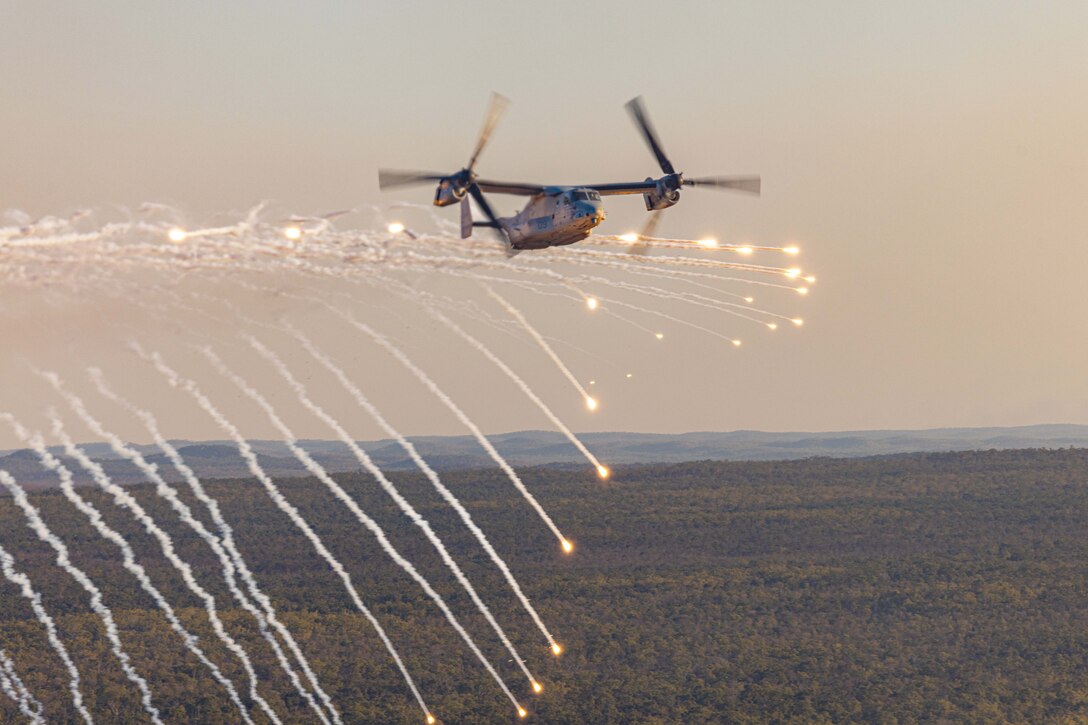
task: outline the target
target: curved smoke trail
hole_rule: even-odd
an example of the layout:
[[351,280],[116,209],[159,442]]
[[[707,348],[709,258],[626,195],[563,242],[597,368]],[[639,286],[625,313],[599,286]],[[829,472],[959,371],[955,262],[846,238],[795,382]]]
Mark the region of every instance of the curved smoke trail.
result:
[[[263,396],[227,367],[219,357],[207,346],[200,350],[217,370],[231,381],[264,410],[268,418],[280,432],[287,446],[308,471],[322,482],[376,538],[383,549],[427,594],[437,605],[453,628],[462,638],[520,713],[524,710],[511,691],[439,594],[408,560],[403,557],[388,540],[384,532],[332,478],[297,443],[297,439]],[[529,675],[530,682],[535,680]]]
[[406,500],[365,451],[361,449],[340,423],[312,401],[306,390],[278,356],[252,336],[246,336],[252,346],[276,369],[306,408],[332,429],[365,469],[373,476],[406,516],[422,530],[425,536],[438,552],[443,561],[469,595],[478,609],[492,627],[501,641],[529,680],[534,690],[539,692],[541,688],[489,609],[425,518]]
[[43,705],[28,690],[15,668],[14,663],[4,650],[0,648],[0,686],[3,690],[17,705],[21,713],[34,723],[44,725],[46,721],[42,716]]
[[45,609],[41,602],[41,595],[34,589],[28,576],[15,568],[15,561],[11,554],[0,544],[0,568],[7,579],[19,588],[20,593],[30,604],[38,620],[44,626],[50,644],[65,666],[69,675],[69,688],[74,706],[87,725],[93,725],[93,719],[85,704],[81,690],[81,677],[67,649],[59,638],[55,622]]
[[[482,530],[477,526],[461,503],[441,481],[437,474],[418,452],[413,444],[391,425],[379,411],[347,376],[345,372],[323,353],[302,333],[296,329],[289,328],[296,338],[314,358],[336,377],[360,407],[366,410],[383,431],[397,442],[441,495],[457,512],[466,526],[474,535],[504,576],[517,597],[547,640],[553,651],[558,651],[559,646],[526,596],[507,565],[494,549]],[[567,541],[560,533],[560,540]]]
[[[225,570],[225,578],[233,594],[241,600],[245,598],[238,589],[233,577],[233,565],[223,551],[217,539],[193,516],[190,508],[178,498],[177,494],[139,452],[126,444],[115,434],[106,430],[98,420],[90,415],[81,399],[63,387],[59,377],[54,373],[42,373],[52,386],[68,403],[70,407],[93,432],[108,441],[115,453],[134,463],[155,486],[156,493],[170,504],[175,513],[213,549]],[[190,575],[189,588],[205,601],[207,611],[214,624],[218,623],[217,632],[226,644],[233,642],[237,649],[236,653],[246,670],[250,684],[250,696],[273,722],[281,722],[272,707],[257,691],[257,676],[248,653],[227,633],[219,618],[214,599],[191,575],[191,569],[185,566]]]
[[32,434],[9,414],[0,414],[14,429],[18,438],[33,450],[44,467],[57,474],[63,495],[85,515],[99,534],[116,545],[122,552],[122,566],[137,578],[143,590],[152,598],[168,620],[172,628],[182,639],[186,647],[195,656],[212,672],[213,676],[225,689],[246,723],[253,722],[230,680],[225,677],[218,666],[210,660],[197,643],[197,637],[190,633],[179,620],[173,608],[151,581],[142,565],[137,562],[134,551],[122,534],[107,525],[98,509],[76,492],[72,474],[59,460],[48,451],[40,435]]
[[24,490],[6,470],[0,470],[0,484],[11,493],[14,501],[26,518],[30,527],[40,539],[54,549],[57,565],[62,568],[78,582],[90,596],[91,607],[103,622],[112,653],[120,663],[126,676],[139,690],[144,710],[156,725],[162,725],[161,715],[153,703],[150,688],[147,682],[132,666],[130,657],[123,647],[112,611],[105,605],[101,591],[83,570],[72,564],[67,546],[51,531],[41,518],[38,510],[29,501]]
[[428,723],[433,723],[434,719],[422,697],[414,681],[384,629],[370,610],[365,606],[346,569],[332,554],[298,511],[282,494],[271,478],[259,464],[255,453],[238,428],[217,409],[192,380],[183,378],[167,365],[158,353],[147,353],[135,342],[130,346],[144,359],[152,364],[167,380],[171,386],[180,388],[189,394],[232,439],[253,475],[264,487],[269,496],[277,506],[307,538],[317,552],[340,578],[353,603],[372,625],[396,664],[412,694],[423,711]]
[[[122,406],[140,418],[156,443],[183,477],[196,497],[205,505],[220,532],[222,545],[246,584],[251,596],[261,604],[263,611],[259,611],[243,596],[239,602],[260,624],[262,634],[271,646],[281,667],[289,677],[294,687],[315,711],[324,723],[328,721],[289,663],[276,638],[267,631],[267,626],[271,624],[292,651],[310,682],[335,721],[341,723],[339,714],[328,695],[320,686],[314,673],[296,641],[284,625],[278,620],[270,599],[258,586],[255,578],[234,542],[233,531],[223,518],[217,501],[208,494],[192,470],[184,461],[175,447],[164,438],[153,415],[136,407],[132,403],[113,392],[106,384],[100,370],[92,368],[88,372],[102,395]],[[230,585],[233,578],[233,573],[223,569]]]
[[[53,432],[60,440],[67,456],[73,458],[90,474],[97,485],[111,495],[116,505],[127,510],[139,521],[146,531],[156,539],[165,557],[181,575],[188,588],[203,602],[211,624],[216,635],[241,663],[249,675],[253,671],[247,652],[230,636],[218,615],[214,599],[196,580],[189,565],[178,556],[171,538],[130,494],[111,480],[100,465],[89,457],[83,450],[76,446],[64,429],[61,420],[55,413],[51,412]],[[279,720],[271,708],[255,691],[255,674],[250,677],[250,695],[274,722]]]

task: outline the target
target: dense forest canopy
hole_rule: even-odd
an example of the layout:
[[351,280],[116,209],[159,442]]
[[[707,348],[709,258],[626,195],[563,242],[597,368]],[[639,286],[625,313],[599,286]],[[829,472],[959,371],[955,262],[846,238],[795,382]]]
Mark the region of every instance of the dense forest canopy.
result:
[[[486,469],[442,474],[508,563],[566,653],[556,659],[477,543],[421,477],[401,472],[393,478],[442,536],[546,689],[536,697],[429,544],[365,474],[336,476],[436,586],[539,723],[670,722],[1078,722],[1088,719],[1088,456],[1085,450],[1021,450],[750,463],[704,462],[617,467],[607,484],[588,471],[543,467],[522,470],[524,480],[577,548],[569,557],[500,473]],[[208,482],[252,567],[347,722],[419,723],[422,717],[375,633],[352,605],[340,583],[255,482],[243,479]],[[433,605],[318,482],[298,477],[279,484],[343,563],[400,650],[436,716],[452,724],[515,721],[512,707]],[[159,707],[169,722],[233,723],[239,719],[224,690],[169,629],[165,619],[121,565],[119,555],[58,492],[45,490],[30,497],[72,550],[74,561],[100,585],[136,669],[148,679]],[[144,721],[137,689],[124,676],[81,587],[59,568],[8,497],[0,500],[0,541],[36,585],[83,677],[86,702],[103,722]],[[268,698],[288,723],[316,721],[274,660],[253,619],[232,603],[211,550],[184,527],[147,485],[129,489],[168,531],[217,601],[225,621],[253,658]],[[0,643],[51,722],[76,722],[65,673],[26,601],[10,583],[0,579]],[[125,537],[206,651],[244,691],[242,670],[213,635],[200,603],[179,581],[148,534],[94,488],[79,489]],[[19,721],[15,704],[0,695],[0,721]],[[182,495],[210,527],[202,508],[182,489]]]

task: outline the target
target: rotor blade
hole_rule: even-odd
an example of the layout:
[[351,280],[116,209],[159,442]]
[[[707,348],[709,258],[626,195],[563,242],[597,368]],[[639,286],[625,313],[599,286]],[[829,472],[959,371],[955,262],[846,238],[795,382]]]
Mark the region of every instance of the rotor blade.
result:
[[469,187],[469,192],[492,224],[494,229],[500,240],[505,245],[509,248],[509,241],[505,232],[498,218],[483,195],[483,193],[477,185],[474,184]]
[[761,178],[757,176],[730,176],[726,177],[705,177],[691,179],[684,177],[683,186],[702,186],[746,192],[759,195],[761,191]]
[[445,174],[423,171],[407,171],[401,170],[379,169],[379,188],[383,189],[401,186],[431,183],[445,178]]
[[467,167],[470,171],[474,169],[477,160],[484,147],[487,143],[494,129],[509,103],[507,98],[497,93],[492,93],[490,102],[483,126],[480,132],[477,144]]
[[657,227],[659,224],[664,210],[656,210],[649,213],[647,218],[643,226],[639,232],[639,238],[642,240],[653,237]]
[[653,236],[660,221],[664,210],[656,210],[649,213],[642,227],[638,233],[638,238],[636,242],[630,245],[627,253],[635,255],[644,255],[649,251],[650,245],[645,241]]
[[640,96],[633,99],[626,104],[626,108],[639,128],[664,173],[669,174],[675,173],[674,168],[665,154],[649,119]]

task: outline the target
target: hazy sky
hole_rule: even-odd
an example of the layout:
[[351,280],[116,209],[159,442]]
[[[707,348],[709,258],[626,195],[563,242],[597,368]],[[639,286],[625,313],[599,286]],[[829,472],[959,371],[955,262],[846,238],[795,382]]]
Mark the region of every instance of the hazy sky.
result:
[[[514,101],[479,167],[489,177],[551,182],[641,179],[657,169],[621,107],[632,96],[643,94],[671,158],[688,174],[761,173],[762,199],[691,190],[669,215],[660,233],[802,246],[804,265],[820,278],[813,294],[790,305],[808,321],[803,329],[750,335],[736,354],[695,335],[678,335],[675,346],[645,350],[619,336],[613,355],[637,377],[592,418],[573,406],[563,411],[575,429],[668,431],[751,428],[779,430],[996,425],[1088,421],[1088,2],[731,3],[543,2],[68,2],[0,0],[0,209],[22,209],[34,215],[155,200],[173,203],[197,219],[269,199],[303,214],[396,199],[427,202],[430,189],[378,194],[377,166],[455,170],[466,162],[490,90],[499,90]],[[7,322],[1,357],[9,400],[25,413],[45,392],[11,389],[19,355],[49,355],[42,330]],[[489,430],[545,426],[526,408],[480,403],[476,412]],[[609,199],[604,233],[627,232],[642,216],[640,198]],[[410,401],[399,422],[411,433],[456,432]],[[567,392],[542,366],[537,383],[553,398]],[[569,333],[575,343],[612,332],[596,327]],[[526,299],[526,310],[548,327],[545,304]],[[200,436],[195,422],[170,433]],[[516,201],[495,200],[502,212],[514,212]],[[586,357],[578,374],[597,376]]]

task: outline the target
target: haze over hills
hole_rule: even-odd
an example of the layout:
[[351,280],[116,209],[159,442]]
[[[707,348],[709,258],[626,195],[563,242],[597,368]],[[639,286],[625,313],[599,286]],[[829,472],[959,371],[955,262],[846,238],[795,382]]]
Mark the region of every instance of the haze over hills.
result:
[[[819,456],[845,458],[919,452],[1006,449],[1088,447],[1088,425],[1054,424],[1016,427],[824,432],[763,432],[759,431],[697,432],[680,434],[614,433],[587,433],[579,436],[598,457],[609,464],[672,463],[702,460],[760,461],[801,459]],[[585,461],[561,434],[547,431],[521,431],[488,436],[499,452],[514,466],[581,465]],[[233,444],[226,441],[174,441],[184,458],[197,474],[206,478],[237,478],[251,475]],[[419,451],[435,469],[450,470],[492,466],[492,462],[471,436],[424,436],[411,438]],[[276,476],[303,476],[308,474],[281,441],[255,440],[250,442],[266,471]],[[39,466],[35,454],[26,450],[0,453],[0,465],[28,486],[52,485],[56,480]],[[306,440],[301,444],[331,472],[356,471],[360,466],[344,445],[336,441]],[[84,446],[118,482],[135,483],[144,478],[131,464],[119,458],[106,443],[92,443]],[[413,468],[412,463],[394,440],[380,440],[359,443],[380,466],[393,470]],[[136,447],[168,475],[174,471],[155,445],[141,445]]]

